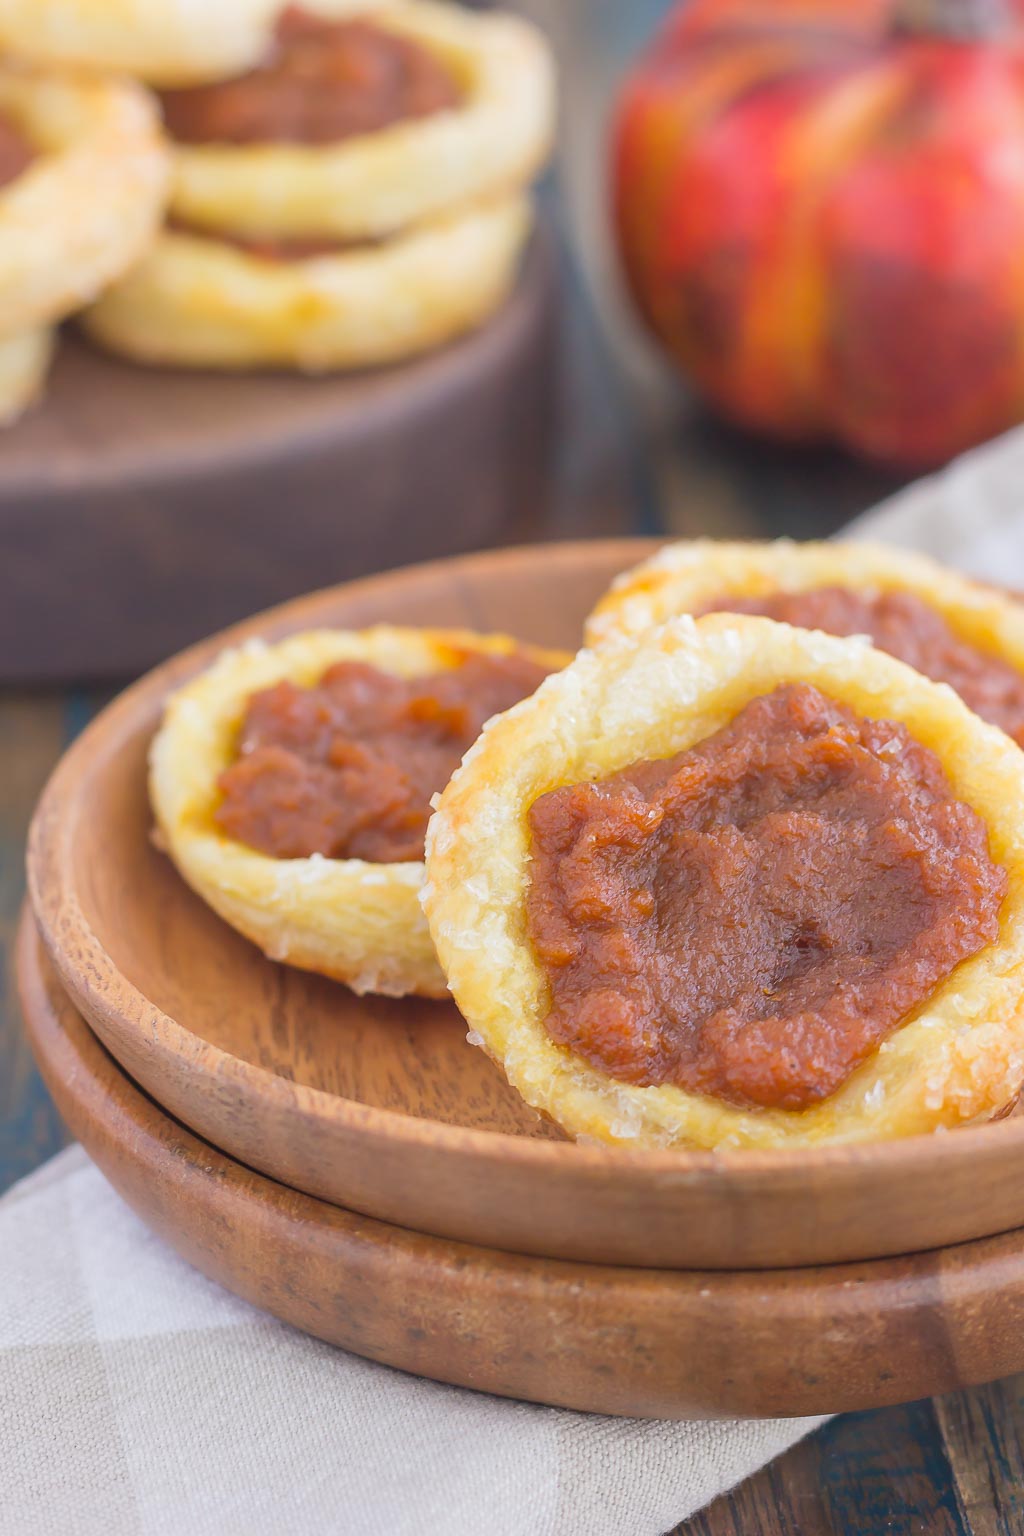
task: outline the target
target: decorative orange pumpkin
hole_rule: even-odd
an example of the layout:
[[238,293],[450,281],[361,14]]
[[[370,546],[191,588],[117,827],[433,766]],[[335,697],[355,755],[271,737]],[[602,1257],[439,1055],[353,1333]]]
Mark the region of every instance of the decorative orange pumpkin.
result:
[[671,354],[724,413],[756,429],[795,440],[832,437],[871,457],[909,466],[935,464],[1024,418],[1024,47],[1006,4],[995,36],[993,0],[917,0],[693,0],[677,9],[624,84],[613,134],[615,219],[628,280],[644,317]]

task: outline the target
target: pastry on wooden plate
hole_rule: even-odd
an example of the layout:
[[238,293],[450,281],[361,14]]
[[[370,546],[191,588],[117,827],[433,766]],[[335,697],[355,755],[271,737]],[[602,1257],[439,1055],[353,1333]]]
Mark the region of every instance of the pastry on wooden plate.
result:
[[508,295],[530,224],[529,201],[514,195],[420,226],[380,247],[300,259],[268,260],[222,240],[171,229],[161,234],[145,259],[82,317],[87,334],[108,348],[140,363],[231,370],[284,366],[311,373],[396,363],[453,340],[487,318]]
[[87,330],[107,346],[145,362],[236,369],[283,365],[313,372],[390,363],[432,349],[482,323],[509,294],[533,219],[527,188],[549,152],[553,127],[553,75],[547,47],[535,29],[513,16],[475,14],[436,0],[389,0],[359,6],[348,0],[309,0],[282,13],[258,64],[244,74],[206,85],[164,92],[164,112],[176,156],[169,225],[145,261],[85,317]]
[[424,905],[441,965],[472,1032],[524,1097],[572,1133],[628,1146],[758,1147],[895,1138],[990,1118],[1010,1104],[1024,1079],[1024,754],[1004,733],[980,720],[952,693],[858,638],[836,638],[756,617],[679,618],[654,631],[589,651],[486,729],[442,795],[428,832]]
[[419,904],[423,839],[432,794],[441,788],[487,717],[526,696],[548,672],[568,659],[500,636],[382,626],[359,632],[315,630],[269,645],[254,641],[224,653],[213,666],[171,697],[151,752],[150,792],[160,841],[186,880],[220,915],[275,959],[334,977],[359,991],[440,996],[446,992]]
[[0,420],[10,421],[41,392],[51,349],[50,328],[120,275],[139,257],[161,221],[169,165],[154,105],[146,92],[133,84],[7,63],[0,67]]
[[1024,746],[1024,607],[993,588],[961,576],[922,555],[870,543],[723,542],[700,540],[672,544],[617,580],[586,621],[587,643],[598,644],[616,635],[637,634],[678,614],[723,611],[757,614],[803,627],[838,634],[865,633],[878,646],[934,680],[950,684],[979,715],[1004,729]]

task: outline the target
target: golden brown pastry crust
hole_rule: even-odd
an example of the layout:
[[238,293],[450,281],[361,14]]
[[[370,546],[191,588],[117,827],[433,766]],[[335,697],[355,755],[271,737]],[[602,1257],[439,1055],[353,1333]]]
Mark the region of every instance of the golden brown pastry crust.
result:
[[0,342],[0,427],[11,425],[42,395],[54,345],[54,332],[44,328],[12,336]]
[[228,922],[274,959],[344,981],[357,992],[443,996],[446,991],[418,900],[424,866],[419,862],[380,864],[318,857],[284,860],[266,856],[224,835],[212,818],[220,798],[216,779],[232,758],[236,733],[250,694],[283,679],[312,686],[334,662],[356,658],[403,677],[430,675],[456,664],[467,649],[500,656],[519,649],[548,665],[562,666],[567,657],[534,649],[504,636],[483,636],[461,631],[419,630],[381,626],[358,632],[320,630],[298,634],[271,646],[256,640],[222,654],[213,666],[171,696],[150,753],[150,795],[160,841],[187,882]]
[[0,338],[51,324],[89,301],[138,259],[160,225],[170,164],[154,103],[146,91],[130,82],[52,72],[7,64],[0,68],[0,110],[16,124],[39,153],[28,169],[0,191]]
[[438,0],[391,0],[355,7],[350,0],[304,0],[304,10],[329,17],[364,11],[379,26],[406,35],[442,56],[461,86],[465,97],[458,109],[404,122],[330,146],[293,144],[176,146],[172,212],[180,222],[201,230],[278,239],[309,236],[344,241],[378,239],[477,202],[512,194],[530,182],[550,153],[554,126],[554,77],[549,48],[538,30],[514,16],[475,13]]
[[0,48],[22,58],[45,64],[80,66],[120,72],[160,85],[181,85],[220,78],[249,68],[264,53],[281,0],[0,0]]
[[311,372],[351,369],[400,361],[441,345],[475,328],[499,308],[511,289],[531,221],[530,202],[519,194],[421,226],[378,247],[295,261],[269,261],[221,241],[166,231],[138,266],[81,317],[87,332],[109,349],[145,363],[233,370],[280,366]]
[[889,591],[904,591],[917,596],[942,615],[957,636],[1024,672],[1024,608],[987,586],[963,577],[922,555],[887,546],[862,543],[737,542],[693,540],[667,546],[650,559],[620,576],[594,609],[586,624],[587,644],[596,645],[619,635],[636,634],[725,596],[752,597],[838,585],[866,595]]
[[[626,1146],[763,1147],[894,1138],[991,1117],[1011,1102],[1024,1080],[1024,753],[1000,731],[982,722],[952,693],[857,638],[840,639],[759,619],[715,615],[696,621],[681,617],[637,640],[622,640],[588,652],[485,730],[441,797],[428,831],[424,905],[442,968],[469,1026],[526,1100],[572,1133]],[[616,1081],[551,1040],[544,1027],[547,985],[525,934],[525,900],[529,879],[528,808],[538,796],[559,785],[604,777],[643,759],[668,758],[725,725],[746,703],[784,683],[804,680],[867,717],[900,720],[942,763],[956,794],[983,816],[992,852],[1010,878],[997,942],[966,962],[830,1098],[804,1111],[745,1109],[672,1086],[639,1087]]]

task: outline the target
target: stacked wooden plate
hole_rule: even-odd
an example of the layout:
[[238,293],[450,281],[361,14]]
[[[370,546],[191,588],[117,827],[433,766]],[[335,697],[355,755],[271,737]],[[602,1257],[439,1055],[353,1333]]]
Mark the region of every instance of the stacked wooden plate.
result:
[[895,1144],[768,1153],[637,1153],[573,1145],[533,1116],[467,1035],[452,1005],[371,999],[267,961],[194,897],[150,842],[144,758],[167,691],[210,662],[224,643],[325,625],[356,627],[380,620],[504,630],[545,645],[575,647],[584,615],[613,576],[648,550],[637,541],[525,549],[425,566],[341,587],[285,606],[181,655],[126,692],[79,739],[55,772],[38,811],[30,846],[31,911],[25,918],[18,962],[26,1020],[43,1072],[68,1123],[133,1207],[198,1267],[257,1304],[328,1341],[413,1372],[498,1393],[595,1411],[653,1416],[808,1414],[902,1401],[1024,1369],[1024,1174],[1024,1118]]

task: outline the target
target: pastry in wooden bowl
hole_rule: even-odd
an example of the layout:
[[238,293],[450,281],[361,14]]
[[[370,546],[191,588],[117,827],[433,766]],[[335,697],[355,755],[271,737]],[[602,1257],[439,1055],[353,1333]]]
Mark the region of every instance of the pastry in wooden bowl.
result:
[[138,258],[161,222],[169,165],[154,105],[148,95],[134,84],[9,64],[0,65],[0,419],[10,421],[41,392],[51,348],[50,328],[120,275]]
[[360,632],[314,630],[268,645],[256,641],[223,653],[214,665],[171,697],[151,752],[150,792],[160,840],[189,884],[224,918],[274,959],[340,979],[359,992],[443,996],[446,990],[418,901],[424,833],[432,794],[441,788],[487,718],[527,695],[566,656],[520,645],[507,637],[380,626]]
[[484,322],[508,296],[533,219],[527,189],[550,150],[555,102],[549,52],[536,30],[514,17],[475,14],[437,0],[390,0],[353,6],[352,0],[310,0],[281,14],[261,62],[242,76],[163,94],[166,123],[175,147],[175,179],[167,230],[141,265],[86,315],[85,326],[103,344],[144,362],[235,369],[282,365],[313,372],[390,363],[430,350]]
[[756,617],[677,618],[655,632],[589,651],[486,729],[441,797],[428,832],[424,905],[442,969],[472,1032],[527,1101],[574,1134],[632,1147],[778,1147],[903,1137],[993,1117],[1013,1100],[1024,1079],[1024,754],[1004,733],[980,720],[954,694],[857,638],[836,638]]
[[759,615],[839,635],[867,634],[874,644],[937,681],[949,683],[976,712],[1024,744],[1024,607],[995,589],[962,576],[921,555],[869,543],[722,542],[699,540],[670,545],[619,578],[598,604],[585,624],[588,643],[599,644],[611,637],[639,633],[676,615],[724,611]]

